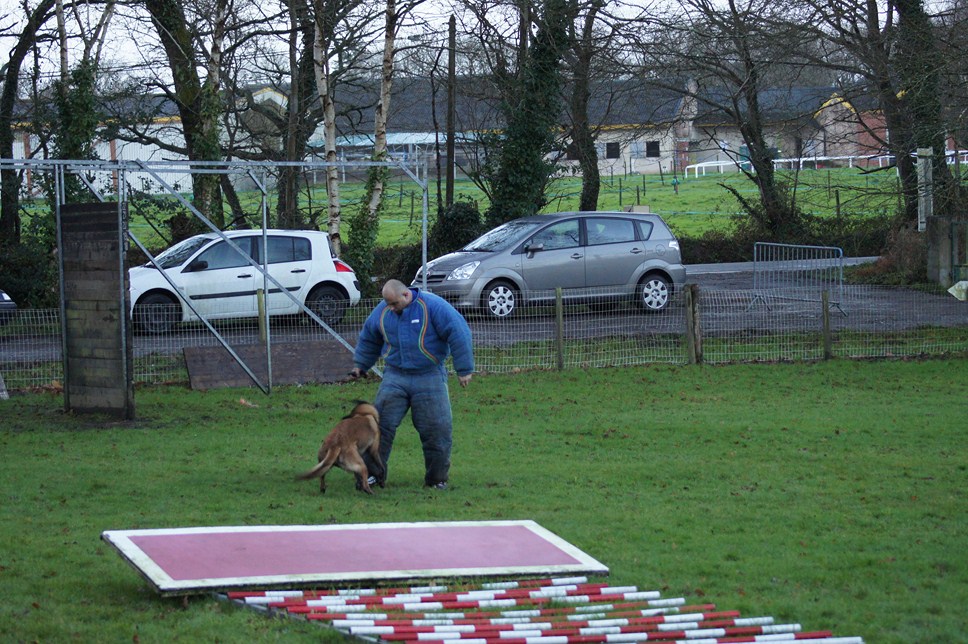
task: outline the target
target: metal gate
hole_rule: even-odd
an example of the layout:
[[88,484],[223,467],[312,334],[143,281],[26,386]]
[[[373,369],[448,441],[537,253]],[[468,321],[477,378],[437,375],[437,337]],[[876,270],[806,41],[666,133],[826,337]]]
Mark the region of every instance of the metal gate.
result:
[[951,258],[952,282],[956,283],[963,280],[968,280],[968,220],[950,220]]
[[821,302],[825,291],[828,295],[828,307],[835,308],[846,316],[843,306],[843,249],[836,247],[814,246],[756,242],[754,246],[754,287],[755,295],[750,307],[760,303],[768,305],[768,298]]
[[[0,159],[0,169],[20,172],[28,183],[33,174],[46,174],[51,176],[55,185],[53,209],[58,223],[67,200],[66,185],[69,177],[83,184],[91,195],[91,202],[116,203],[119,209],[125,209],[137,184],[143,186],[139,192],[154,195],[163,195],[218,235],[237,251],[242,252],[220,229],[195,207],[183,192],[198,175],[217,175],[232,181],[248,180],[260,198],[256,211],[262,220],[262,228],[266,229],[270,194],[275,189],[274,182],[280,169],[287,166],[296,168],[303,172],[312,172],[334,166],[341,168],[365,168],[379,166],[397,170],[414,182],[422,191],[422,254],[426,264],[427,251],[428,181],[422,180],[403,162],[389,161],[319,162],[170,161]],[[212,324],[196,310],[190,301],[183,300],[221,345],[264,393],[269,393],[272,386],[270,341],[266,341],[267,382],[263,382]],[[310,309],[303,307],[303,311],[349,351],[353,348]],[[127,236],[157,268],[156,260],[139,238],[138,232],[129,226],[126,231]],[[258,271],[282,293],[295,300],[268,272],[266,267],[253,261],[253,269]],[[64,301],[61,297],[61,320],[65,320]],[[60,273],[63,279],[64,269],[62,255],[59,260]],[[178,289],[172,284],[175,293],[180,295]],[[168,279],[164,271],[159,272]]]

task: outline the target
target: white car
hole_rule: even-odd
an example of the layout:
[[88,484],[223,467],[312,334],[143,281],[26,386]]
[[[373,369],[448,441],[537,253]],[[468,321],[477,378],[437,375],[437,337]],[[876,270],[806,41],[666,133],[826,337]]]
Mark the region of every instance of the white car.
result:
[[[175,289],[151,262],[129,270],[129,288],[132,317],[138,330],[150,333],[167,333],[176,323],[196,320],[253,317],[258,316],[257,290],[264,289],[266,306],[270,315],[298,314],[304,305],[332,327],[341,321],[347,308],[359,302],[361,294],[356,274],[348,264],[334,257],[328,235],[324,232],[301,230],[267,230],[268,273],[295,298],[295,302],[270,281],[248,260],[250,256],[261,269],[263,265],[263,230],[228,231],[223,234],[246,253],[246,258],[214,232],[193,236],[161,252],[155,259],[174,284]],[[185,304],[184,300],[190,301],[198,314]]]

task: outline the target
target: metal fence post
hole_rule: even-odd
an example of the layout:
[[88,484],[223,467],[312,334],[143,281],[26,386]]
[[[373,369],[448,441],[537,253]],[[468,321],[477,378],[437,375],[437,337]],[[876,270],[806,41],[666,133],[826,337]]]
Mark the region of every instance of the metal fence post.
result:
[[821,303],[822,309],[821,313],[822,325],[823,349],[823,356],[826,361],[833,357],[832,346],[832,340],[830,324],[829,299],[829,291],[825,289],[821,294]]
[[564,369],[564,337],[563,328],[564,324],[563,317],[563,292],[561,287],[557,287],[555,295],[555,343],[557,366],[559,371]]

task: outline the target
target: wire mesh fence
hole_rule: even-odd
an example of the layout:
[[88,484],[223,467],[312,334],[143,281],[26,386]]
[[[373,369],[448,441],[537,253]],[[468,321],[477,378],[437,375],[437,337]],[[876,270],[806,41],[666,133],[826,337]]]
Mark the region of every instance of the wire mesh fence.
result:
[[[578,304],[527,306],[509,320],[490,319],[477,310],[465,312],[473,333],[477,370],[483,373],[511,373],[530,370],[635,366],[654,363],[681,364],[697,361],[713,364],[766,361],[808,361],[828,358],[888,358],[968,355],[968,304],[950,296],[897,287],[846,285],[838,307],[788,290],[702,288],[698,292],[694,310],[700,335],[689,339],[685,298],[680,294],[665,310],[651,314],[626,301],[600,301]],[[59,386],[63,378],[59,311],[55,310],[20,310],[0,331],[0,374],[9,392]],[[187,347],[217,346],[220,342],[203,324],[187,323],[164,334],[133,334],[134,382],[142,384],[189,383],[184,352]],[[212,322],[221,337],[231,346],[305,342],[307,347],[329,337],[324,328],[300,316],[273,317],[267,330],[261,330],[257,320],[243,319]],[[378,300],[365,300],[350,309],[335,330],[350,345],[354,345],[363,322]],[[327,360],[307,349],[304,360]],[[689,349],[691,340],[700,350]]]

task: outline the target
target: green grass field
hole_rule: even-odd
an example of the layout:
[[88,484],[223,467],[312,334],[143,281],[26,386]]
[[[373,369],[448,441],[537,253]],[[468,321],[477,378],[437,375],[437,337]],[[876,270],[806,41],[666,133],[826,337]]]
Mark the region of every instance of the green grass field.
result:
[[[666,219],[680,236],[699,236],[708,230],[723,230],[729,228],[731,218],[741,212],[738,201],[719,184],[731,186],[744,196],[756,200],[756,187],[739,172],[680,179],[676,185],[671,176],[643,175],[603,176],[599,204],[599,210],[620,210],[632,204],[647,205]],[[896,207],[896,176],[888,171],[864,175],[858,169],[839,168],[780,173],[791,185],[795,183],[798,202],[806,212],[833,217],[839,212],[841,217],[865,217],[882,215]],[[389,246],[420,241],[422,220],[422,196],[418,185],[410,180],[395,178],[387,183],[378,246]],[[554,181],[549,192],[549,203],[544,212],[577,210],[581,188],[580,178],[567,177]],[[345,220],[362,203],[363,183],[351,181],[341,184],[340,193],[344,221],[343,238],[352,234]],[[160,243],[156,233],[137,212],[139,208],[132,208],[131,230],[150,247]],[[486,196],[469,180],[460,180],[454,189],[457,197],[476,201],[483,213],[488,203]],[[325,190],[321,186],[303,195],[303,203],[317,210],[326,204]],[[241,198],[245,211],[254,216],[261,212],[258,193],[242,193]],[[436,182],[429,184],[429,213],[432,218],[436,212]],[[269,211],[273,213],[276,203],[270,194]]]
[[273,619],[199,595],[187,601],[162,598],[99,537],[103,530],[196,526],[315,524],[463,520],[533,519],[610,567],[610,581],[764,616],[879,644],[964,641],[968,626],[968,449],[964,434],[968,395],[968,359],[945,360],[603,369],[477,377],[466,390],[452,385],[457,434],[450,491],[424,491],[418,440],[407,420],[397,437],[388,487],[370,498],[354,491],[351,476],[339,470],[330,475],[327,495],[292,476],[312,465],[320,439],[356,398],[373,399],[377,382],[278,388],[268,398],[252,388],[197,392],[169,386],[136,391],[137,420],[128,423],[64,413],[59,394],[17,395],[3,403],[0,521],[0,641],[307,642],[338,638],[315,624]]

